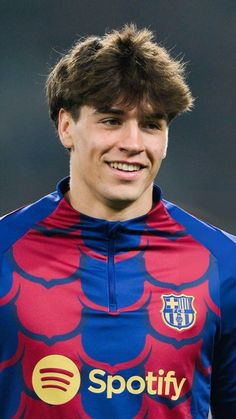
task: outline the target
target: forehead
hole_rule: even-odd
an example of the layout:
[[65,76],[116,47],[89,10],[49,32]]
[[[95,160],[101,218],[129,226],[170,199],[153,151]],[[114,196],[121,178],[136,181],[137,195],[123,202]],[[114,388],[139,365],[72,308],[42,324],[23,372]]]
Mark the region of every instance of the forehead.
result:
[[123,116],[129,115],[131,116],[135,116],[139,118],[146,117],[153,117],[162,119],[166,119],[167,117],[166,113],[164,112],[163,107],[158,106],[155,108],[149,103],[148,102],[135,104],[136,105],[128,106],[126,105],[118,102],[110,105],[104,106],[105,105],[93,107],[93,113],[96,114],[111,114]]

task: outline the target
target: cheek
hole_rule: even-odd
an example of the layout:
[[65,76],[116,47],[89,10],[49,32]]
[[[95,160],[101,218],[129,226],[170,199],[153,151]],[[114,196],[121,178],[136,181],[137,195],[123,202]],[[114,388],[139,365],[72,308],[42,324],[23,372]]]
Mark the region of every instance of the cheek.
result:
[[157,162],[161,162],[162,160],[165,156],[167,149],[167,139],[165,138],[160,138],[160,139],[156,141],[155,146],[154,144],[151,151],[152,153],[153,159]]
[[154,147],[150,150],[149,151],[149,157],[153,164],[155,165],[159,165],[162,160],[166,150],[166,148],[165,146],[160,144]]
[[91,157],[93,153],[92,143],[91,145],[90,142],[83,139],[83,141],[81,140],[76,143],[74,151],[74,156],[76,160],[80,165],[84,166],[90,162],[91,161]]

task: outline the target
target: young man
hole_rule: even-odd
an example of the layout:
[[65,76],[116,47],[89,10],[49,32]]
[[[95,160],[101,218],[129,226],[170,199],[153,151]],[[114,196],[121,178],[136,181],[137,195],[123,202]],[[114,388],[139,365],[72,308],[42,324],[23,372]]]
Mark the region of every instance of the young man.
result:
[[53,419],[93,418],[97,419],[188,418],[207,418],[210,404],[215,418],[236,418],[236,367],[235,238],[195,218],[176,206],[162,199],[160,190],[153,182],[167,151],[169,122],[177,115],[189,109],[193,99],[184,78],[183,65],[170,57],[166,50],[154,42],[150,31],[137,29],[131,25],[99,37],[91,37],[78,42],[58,63],[49,75],[47,89],[51,118],[55,122],[61,142],[70,152],[70,179],[64,179],[58,185],[57,191],[28,206],[2,218],[0,225],[1,242],[0,321],[0,418]]

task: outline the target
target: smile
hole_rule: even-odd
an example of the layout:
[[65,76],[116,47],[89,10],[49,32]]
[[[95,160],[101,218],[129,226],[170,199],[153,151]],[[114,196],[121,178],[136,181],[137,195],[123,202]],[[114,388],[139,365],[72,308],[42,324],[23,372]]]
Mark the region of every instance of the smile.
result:
[[139,164],[122,163],[120,162],[112,162],[108,163],[110,167],[123,171],[130,172],[138,171],[143,167]]

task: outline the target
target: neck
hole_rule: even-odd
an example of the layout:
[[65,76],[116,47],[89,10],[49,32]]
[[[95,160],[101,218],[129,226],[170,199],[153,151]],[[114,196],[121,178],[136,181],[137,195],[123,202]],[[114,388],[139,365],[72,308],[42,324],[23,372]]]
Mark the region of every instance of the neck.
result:
[[150,194],[148,190],[142,199],[132,202],[109,201],[103,202],[93,197],[95,196],[84,196],[84,193],[80,193],[78,185],[73,185],[72,181],[70,185],[70,189],[65,195],[66,199],[75,210],[90,217],[102,219],[109,221],[123,221],[141,216],[147,214],[151,209],[153,205],[152,200],[152,189]]

